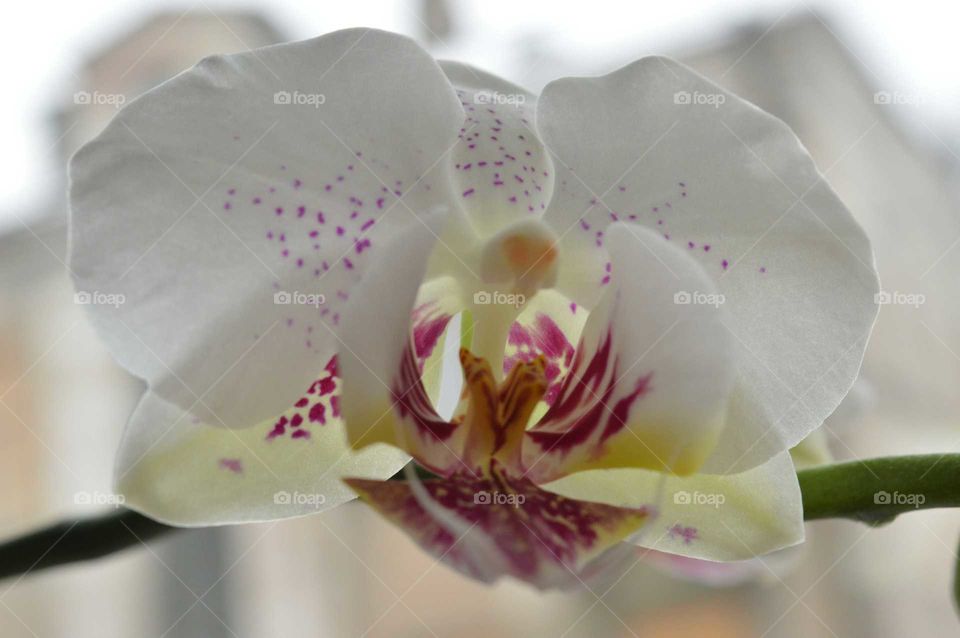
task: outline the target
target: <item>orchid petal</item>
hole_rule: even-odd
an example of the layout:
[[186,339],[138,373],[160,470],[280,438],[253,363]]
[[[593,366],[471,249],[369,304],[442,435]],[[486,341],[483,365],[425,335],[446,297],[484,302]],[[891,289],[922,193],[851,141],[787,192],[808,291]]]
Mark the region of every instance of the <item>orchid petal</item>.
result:
[[383,237],[416,220],[418,214],[451,201],[445,154],[453,145],[464,114],[454,91],[432,57],[407,38],[370,29],[353,29],[302,42],[207,59],[125,107],[100,136],[76,155],[72,163],[72,266],[78,290],[117,293],[126,301],[118,306],[90,305],[92,321],[121,365],[146,380],[152,393],[215,426],[246,427],[268,420],[293,403],[338,349],[335,333],[345,303]]
[[[345,313],[340,335],[343,347],[339,360],[339,369],[343,382],[342,408],[350,442],[356,450],[375,443],[386,443],[404,449],[433,471],[446,474],[461,467],[462,429],[438,415],[421,379],[422,362],[418,359],[416,336],[411,336],[411,311],[416,315],[416,299],[438,235],[443,229],[437,218],[430,218],[427,226],[411,226],[386,243],[375,257],[369,273],[357,287]],[[433,316],[432,321],[443,321],[444,313]],[[447,282],[439,288],[454,284]]]
[[457,474],[449,478],[422,481],[424,493],[420,496],[409,482],[348,479],[347,483],[369,504],[392,523],[398,526],[425,550],[466,575],[485,582],[492,582],[505,575],[510,575],[542,589],[579,587],[592,562],[633,533],[647,521],[647,510],[640,508],[628,509],[564,498],[541,490],[529,480],[503,477],[477,479],[465,474]]
[[460,141],[452,153],[457,195],[475,231],[483,238],[519,219],[539,216],[545,211],[553,191],[553,168],[549,158],[533,127],[537,97],[521,87],[474,67],[457,62],[441,61],[440,65],[456,89],[467,115],[460,133]]
[[[422,383],[432,404],[437,406],[440,396],[443,374],[446,367],[444,359],[445,341],[448,337],[447,328],[454,316],[460,312],[462,306],[460,286],[452,277],[439,277],[425,281],[419,291],[411,317],[413,341],[413,351],[418,363]],[[459,374],[459,365],[455,370]]]
[[148,391],[141,399],[131,418],[118,455],[116,471],[117,491],[125,497],[125,505],[163,522],[183,526],[197,526],[270,520],[315,513],[353,499],[355,495],[341,482],[344,475],[383,479],[395,474],[410,458],[399,449],[383,448],[353,452],[347,445],[332,391],[322,397],[329,375],[320,378],[313,394],[304,394],[310,402],[250,428],[230,429],[204,423],[177,406]]
[[688,477],[666,476],[660,473],[641,469],[592,470],[567,476],[541,487],[566,497],[594,501],[622,507],[654,506],[659,515],[638,543],[642,546],[673,554],[715,561],[745,560],[800,543],[804,538],[803,513],[799,484],[789,453],[784,452],[762,465],[739,474],[718,475],[696,474]]
[[[519,362],[529,362],[540,356],[545,359],[545,373],[549,385],[543,402],[548,406],[553,403],[559,394],[564,379],[571,368],[575,355],[575,346],[578,342],[587,318],[587,312],[552,289],[539,291],[527,304],[510,329],[504,359],[504,376]],[[542,414],[535,414],[533,419],[538,419]]]
[[[522,458],[528,474],[538,482],[549,481],[566,473],[601,467],[642,467],[688,474],[696,470],[712,451],[725,422],[726,406],[737,370],[732,339],[722,323],[723,309],[713,283],[698,261],[646,228],[621,224],[609,228],[607,241],[612,267],[611,280],[603,299],[587,320],[572,368],[563,382],[556,400],[539,423],[527,431]],[[698,302],[715,299],[715,306]]]
[[[151,393],[146,394],[132,417],[117,461],[118,490],[125,495],[129,506],[165,522],[183,525],[198,525],[271,519],[315,513],[355,497],[341,482],[344,473],[382,479],[394,475],[410,458],[401,450],[385,447],[354,452],[347,444],[340,410],[341,384],[335,356],[292,406],[276,417],[251,428],[235,430],[211,426]],[[432,282],[421,290],[421,296],[412,314],[414,353],[418,366],[424,370],[425,391],[434,395],[439,393],[440,375],[430,373],[429,366],[439,369],[440,341],[450,315],[450,287],[443,282]]]
[[554,160],[557,186],[545,218],[563,238],[560,254],[577,256],[558,273],[558,289],[590,307],[599,298],[605,273],[603,249],[608,226],[617,220],[634,222],[655,230],[702,263],[726,297],[731,329],[742,351],[738,384],[729,408],[730,429],[705,467],[712,472],[738,472],[755,466],[798,443],[836,408],[856,376],[877,308],[873,298],[878,286],[870,245],[864,233],[827,184],[787,125],[667,58],[647,57],[601,78],[565,78],[547,85],[538,102],[537,127]]
[[869,381],[860,376],[838,407],[827,419],[822,427],[815,430],[790,450],[793,461],[797,468],[804,469],[833,462],[835,460],[829,444],[828,433],[838,437],[845,431],[858,425],[863,421],[866,414],[872,407],[876,399],[873,388]]
[[752,582],[779,581],[788,576],[798,565],[803,554],[803,546],[791,546],[763,556],[741,561],[717,562],[650,550],[646,550],[643,555],[644,561],[662,571],[676,578],[714,587],[730,587]]

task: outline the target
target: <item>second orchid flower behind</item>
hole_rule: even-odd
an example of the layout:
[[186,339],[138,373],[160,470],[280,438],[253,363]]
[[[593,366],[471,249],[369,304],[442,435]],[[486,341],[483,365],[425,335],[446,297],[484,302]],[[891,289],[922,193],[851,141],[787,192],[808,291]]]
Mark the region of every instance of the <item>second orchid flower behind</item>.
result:
[[[204,525],[265,520],[312,513],[360,496],[425,548],[460,571],[486,582],[509,574],[541,588],[575,586],[634,542],[661,552],[716,561],[747,560],[803,541],[800,491],[789,451],[835,410],[855,379],[876,311],[877,280],[868,241],[786,125],[668,58],[644,58],[604,77],[557,79],[539,96],[465,64],[437,61],[404,36],[355,28],[302,42],[206,60],[128,105],[71,163],[71,264],[78,290],[123,293],[126,304],[90,307],[92,320],[117,360],[148,384],[118,452],[117,483],[129,506],[174,525]],[[459,341],[463,397],[448,419],[437,410],[445,340]],[[412,457],[437,478],[389,481]],[[459,313],[462,334],[448,330]]]

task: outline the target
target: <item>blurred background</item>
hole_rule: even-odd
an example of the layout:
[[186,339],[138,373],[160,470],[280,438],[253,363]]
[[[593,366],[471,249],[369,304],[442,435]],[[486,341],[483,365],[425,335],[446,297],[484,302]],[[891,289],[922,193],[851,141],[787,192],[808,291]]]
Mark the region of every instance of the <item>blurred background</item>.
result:
[[[790,123],[873,240],[884,290],[912,295],[923,303],[884,305],[866,357],[858,416],[836,415],[825,434],[836,458],[960,450],[960,211],[960,94],[958,4],[940,2],[671,1],[667,3],[402,0],[342,3],[271,0],[197,3],[156,0],[87,0],[81,3],[33,1],[9,9],[0,40],[0,67],[6,88],[0,104],[0,353],[0,534],[7,537],[52,520],[104,511],[109,499],[112,456],[141,384],[114,365],[87,325],[65,272],[66,159],[108,122],[118,106],[211,53],[231,52],[363,24],[411,34],[438,56],[468,60],[536,91],[556,76],[606,73],[646,53],[671,55]],[[808,524],[808,540],[793,570],[758,569],[758,579],[723,589],[677,581],[642,561],[611,586],[565,594],[538,594],[512,582],[486,588],[439,566],[366,508],[352,504],[317,516],[280,523],[191,531],[102,560],[0,583],[0,635],[7,637],[197,637],[400,636],[881,637],[955,635],[957,624],[949,593],[960,520],[957,512],[918,512],[877,530],[837,521]]]

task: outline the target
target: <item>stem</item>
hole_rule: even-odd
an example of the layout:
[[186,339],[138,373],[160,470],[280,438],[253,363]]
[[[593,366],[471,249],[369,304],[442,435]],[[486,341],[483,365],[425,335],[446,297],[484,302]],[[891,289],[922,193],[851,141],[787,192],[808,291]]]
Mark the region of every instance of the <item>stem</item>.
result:
[[122,550],[133,545],[146,542],[163,534],[177,529],[158,522],[131,510],[121,509],[109,514],[94,518],[81,519],[70,522],[64,521],[0,544],[0,578],[37,571],[50,567],[102,557]]
[[[846,518],[874,525],[888,522],[901,513],[930,508],[960,507],[960,454],[878,458],[818,467],[799,471],[798,475],[803,497],[805,519]],[[130,510],[119,511],[98,517],[59,523],[0,544],[0,579],[56,566],[103,557],[179,529],[162,524]],[[876,495],[882,491],[891,495],[890,504],[876,503]],[[960,601],[960,580],[956,594]],[[403,479],[401,470],[395,478]]]
[[874,525],[889,522],[901,513],[930,508],[960,507],[960,454],[924,455],[878,458],[817,467],[798,472],[803,498],[805,520],[848,518]]

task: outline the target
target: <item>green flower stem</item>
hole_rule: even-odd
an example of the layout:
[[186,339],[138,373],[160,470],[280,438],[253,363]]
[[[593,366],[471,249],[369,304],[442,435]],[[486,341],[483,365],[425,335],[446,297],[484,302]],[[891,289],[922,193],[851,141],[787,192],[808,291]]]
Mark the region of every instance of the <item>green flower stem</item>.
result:
[[888,522],[900,514],[920,509],[960,507],[960,454],[924,455],[874,458],[806,469],[798,472],[803,499],[805,519],[848,518],[874,525]]
[[[847,518],[874,525],[890,521],[901,513],[932,508],[960,507],[960,454],[876,458],[806,469],[798,472],[806,519]],[[63,522],[40,529],[0,544],[0,578],[32,573],[50,567],[99,558],[148,541],[180,528],[170,527],[130,510],[121,509],[99,517]],[[402,479],[402,472],[393,478]],[[960,601],[960,588],[956,592]]]

